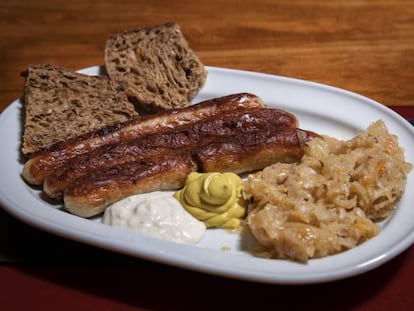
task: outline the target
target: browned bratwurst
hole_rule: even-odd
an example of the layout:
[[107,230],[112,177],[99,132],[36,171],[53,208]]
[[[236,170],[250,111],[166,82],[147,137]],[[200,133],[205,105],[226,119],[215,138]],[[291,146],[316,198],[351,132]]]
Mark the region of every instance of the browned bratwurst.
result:
[[83,217],[91,217],[99,214],[105,210],[108,205],[122,198],[135,194],[149,192],[159,190],[172,190],[180,188],[184,183],[189,174],[197,170],[197,165],[193,162],[189,153],[177,153],[172,156],[167,155],[163,155],[149,159],[128,163],[102,171],[96,171],[90,175],[86,175],[70,185],[66,192],[64,199],[66,209],[76,215]]
[[304,152],[303,146],[311,139],[320,136],[312,132],[294,128],[285,128],[270,135],[259,132],[249,134],[251,135],[236,136],[232,137],[231,141],[221,142],[213,142],[193,152],[193,160],[198,164],[199,171],[204,172],[233,172],[239,174],[265,168],[266,167],[277,162],[283,162],[287,163],[296,162],[301,158]]
[[278,109],[266,108],[253,108],[237,111],[229,111],[217,116],[211,117],[196,123],[165,132],[148,135],[128,141],[123,141],[117,144],[108,144],[97,148],[91,151],[75,157],[67,161],[48,175],[44,183],[44,192],[53,199],[61,199],[63,191],[75,180],[96,170],[100,170],[125,163],[153,157],[165,153],[171,153],[172,149],[192,150],[213,142],[220,142],[221,138],[227,139],[229,136],[256,132],[261,135],[279,132],[281,128],[291,127],[296,128],[297,124],[296,118],[292,114]]
[[53,145],[49,149],[36,154],[25,163],[22,174],[24,179],[29,183],[35,185],[42,185],[46,177],[54,170],[68,160],[76,156],[90,151],[100,146],[107,144],[112,144],[137,138],[152,133],[161,132],[195,123],[201,120],[209,117],[218,116],[228,111],[235,111],[241,109],[260,107],[266,107],[261,99],[254,95],[246,93],[241,93],[205,101],[185,108],[166,111],[147,116],[140,116],[124,123],[108,127],[98,131],[89,133],[67,141]]
[[188,174],[193,171],[209,172],[216,171],[241,173],[262,168],[278,161],[298,161],[302,155],[304,144],[309,140],[317,135],[313,133],[294,128],[280,128],[278,132],[264,134],[255,132],[233,135],[222,137],[219,142],[213,142],[203,147],[184,151],[176,149],[169,154],[165,154],[155,158],[125,163],[119,166],[93,172],[78,179],[69,185],[64,193],[65,206],[70,212],[83,217],[91,217],[104,211],[108,205],[129,195],[156,190],[173,190],[181,188],[184,184]]

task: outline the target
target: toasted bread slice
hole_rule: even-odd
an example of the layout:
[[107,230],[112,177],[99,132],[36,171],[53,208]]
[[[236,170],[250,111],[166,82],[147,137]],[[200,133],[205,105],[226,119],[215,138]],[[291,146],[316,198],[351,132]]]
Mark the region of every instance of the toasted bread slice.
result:
[[125,93],[107,77],[85,75],[47,64],[30,65],[22,75],[26,77],[24,88],[24,129],[22,151],[23,155],[29,155],[46,148],[53,144],[112,124],[126,121],[138,114],[132,104],[128,101]]
[[105,61],[106,69],[111,79],[118,81],[126,89],[129,99],[144,110],[156,111],[189,106],[191,100],[199,91],[205,82],[207,74],[204,66],[193,50],[189,46],[178,25],[173,22],[147,28],[129,30],[112,34],[107,41],[105,51]]

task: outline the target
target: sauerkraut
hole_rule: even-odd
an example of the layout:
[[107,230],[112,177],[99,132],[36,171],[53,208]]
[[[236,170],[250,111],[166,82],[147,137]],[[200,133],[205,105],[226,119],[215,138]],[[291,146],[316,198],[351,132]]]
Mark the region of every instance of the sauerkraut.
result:
[[244,196],[251,201],[246,223],[254,236],[265,249],[268,256],[304,262],[311,258],[327,256],[352,248],[378,234],[380,227],[375,223],[389,216],[404,192],[407,175],[413,166],[405,161],[403,149],[399,146],[397,137],[389,133],[383,121],[379,120],[369,126],[367,130],[346,141],[341,141],[331,137],[316,138],[309,142],[300,163],[277,163],[259,172],[249,175],[244,184]]

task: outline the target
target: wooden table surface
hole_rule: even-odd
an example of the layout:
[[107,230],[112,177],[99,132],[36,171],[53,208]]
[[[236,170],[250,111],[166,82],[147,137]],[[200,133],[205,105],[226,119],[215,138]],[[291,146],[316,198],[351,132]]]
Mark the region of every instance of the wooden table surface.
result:
[[[310,80],[335,86],[359,93],[394,108],[408,118],[414,116],[414,1],[390,0],[293,1],[253,0],[146,1],[32,0],[10,1],[0,0],[0,71],[2,75],[0,86],[0,112],[22,95],[23,79],[19,74],[31,63],[49,63],[75,70],[89,66],[103,64],[103,51],[106,38],[113,32],[174,21],[180,25],[191,46],[206,65],[256,71]],[[134,310],[211,309],[272,306],[276,308],[301,307],[335,310],[408,310],[414,303],[414,296],[411,292],[414,272],[414,251],[413,247],[380,268],[357,277],[326,284],[294,287],[264,285],[220,278],[128,258],[65,240],[29,227],[0,211],[7,223],[0,228],[1,242],[8,247],[8,255],[12,255],[9,263],[0,265],[0,306],[6,306],[6,310],[21,310],[40,305],[46,310],[82,310],[86,308],[100,310]]]
[[0,108],[4,109],[9,103],[21,95],[23,80],[19,75],[30,63],[51,63],[74,69],[103,64],[103,50],[106,39],[110,33],[129,28],[134,28],[172,21],[179,23],[190,44],[206,65],[218,66],[257,71],[311,80],[344,88],[372,98],[386,105],[414,105],[414,2],[409,0],[353,1],[346,0],[338,1],[243,1],[239,0],[223,1],[216,0],[202,1],[88,1],[82,0],[60,1],[32,1],[28,0],[12,1],[1,0],[0,9],[1,18],[0,49],[2,81],[0,85]]

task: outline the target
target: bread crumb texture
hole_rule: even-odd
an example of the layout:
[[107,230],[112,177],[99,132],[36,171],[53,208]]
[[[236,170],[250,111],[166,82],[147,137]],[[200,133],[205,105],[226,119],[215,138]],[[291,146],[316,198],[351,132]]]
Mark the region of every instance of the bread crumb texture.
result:
[[25,73],[24,100],[25,119],[22,152],[26,155],[45,149],[55,143],[75,137],[90,131],[99,129],[109,125],[125,121],[137,115],[133,105],[128,100],[124,92],[108,78],[99,76],[89,76],[46,64],[31,65]]
[[108,38],[105,50],[105,58],[106,70],[111,78],[121,83],[127,91],[129,99],[138,105],[150,110],[163,110],[188,106],[190,102],[197,94],[204,84],[207,76],[207,72],[204,66],[193,50],[189,46],[178,25],[174,23],[168,23],[143,29],[129,30],[115,33]]

